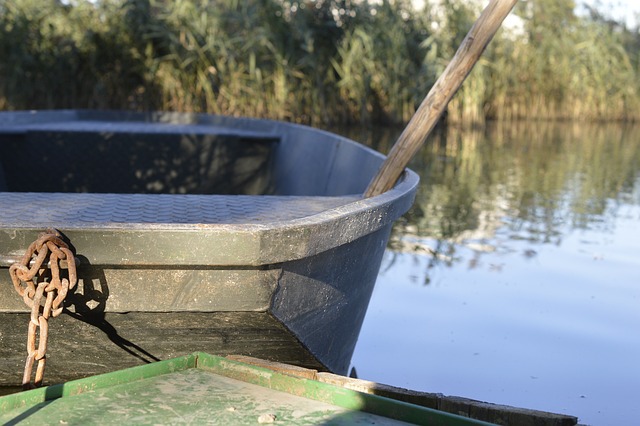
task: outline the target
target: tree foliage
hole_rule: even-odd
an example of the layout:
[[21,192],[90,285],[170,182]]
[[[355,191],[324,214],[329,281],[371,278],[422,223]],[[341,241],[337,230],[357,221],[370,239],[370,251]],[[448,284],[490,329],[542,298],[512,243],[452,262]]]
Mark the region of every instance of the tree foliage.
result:
[[[479,6],[460,0],[445,0],[417,12],[408,0],[383,0],[380,4],[347,0],[175,0],[73,0],[0,0],[0,109],[67,108],[102,108],[187,111],[256,116],[311,123],[406,123],[453,54],[478,15]],[[476,124],[488,119],[550,118],[603,120],[639,118],[638,85],[640,39],[637,31],[605,18],[593,7],[585,15],[576,15],[574,0],[542,0],[518,4],[516,14],[521,18],[521,30],[502,29],[447,110],[450,122]]]

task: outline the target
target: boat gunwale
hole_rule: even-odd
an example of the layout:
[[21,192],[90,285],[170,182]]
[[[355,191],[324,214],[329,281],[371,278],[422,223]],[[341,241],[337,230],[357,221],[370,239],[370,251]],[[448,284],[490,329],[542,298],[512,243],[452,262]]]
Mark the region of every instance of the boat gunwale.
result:
[[[367,199],[361,199],[303,218],[259,224],[132,224],[120,223],[92,225],[65,223],[41,223],[36,228],[25,223],[21,226],[0,224],[0,231],[8,234],[17,232],[38,235],[46,226],[62,230],[75,243],[79,239],[73,236],[81,233],[103,238],[115,233],[124,235],[135,233],[138,239],[146,237],[151,242],[162,233],[167,238],[196,239],[211,247],[223,245],[226,251],[209,252],[205,262],[201,255],[169,259],[165,253],[153,260],[153,244],[145,254],[146,260],[129,258],[126,263],[130,265],[165,265],[169,262],[173,265],[250,265],[255,266],[273,264],[308,257],[355,240],[389,225],[407,211],[414,199],[412,192],[417,185],[417,179],[404,179],[392,191]],[[88,258],[89,263],[96,265],[120,264],[121,255],[111,258]],[[78,254],[88,255],[87,250],[79,250]],[[295,241],[295,244],[283,244],[282,241]],[[226,256],[231,251],[234,256]],[[37,198],[39,192],[32,195]],[[199,243],[192,242],[193,247]]]

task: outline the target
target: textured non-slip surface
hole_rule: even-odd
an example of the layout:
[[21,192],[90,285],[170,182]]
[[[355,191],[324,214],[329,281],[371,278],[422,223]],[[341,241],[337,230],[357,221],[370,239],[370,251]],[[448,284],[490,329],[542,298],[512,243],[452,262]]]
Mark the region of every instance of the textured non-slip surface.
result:
[[307,217],[357,200],[359,196],[329,197],[282,196],[253,196],[154,194],[102,194],[84,193],[80,194],[60,193],[0,193],[0,223],[7,228],[29,225],[66,224],[75,226],[126,223],[149,224],[264,224]]

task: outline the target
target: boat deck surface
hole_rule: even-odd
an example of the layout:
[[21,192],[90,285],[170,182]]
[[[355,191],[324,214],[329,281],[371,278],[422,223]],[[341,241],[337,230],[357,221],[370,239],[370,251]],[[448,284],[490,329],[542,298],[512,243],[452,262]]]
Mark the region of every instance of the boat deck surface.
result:
[[4,424],[18,419],[25,424],[213,424],[228,425],[270,423],[306,425],[329,422],[346,424],[397,425],[407,423],[364,412],[356,411],[278,391],[269,391],[257,385],[221,376],[199,369],[189,369],[73,396],[44,402],[28,409],[16,410],[0,416],[0,423]]
[[252,425],[266,423],[306,425],[332,424],[337,425],[369,425],[436,424],[445,426],[484,425],[488,423],[382,397],[362,393],[310,379],[300,378],[244,363],[200,353],[187,356],[21,393],[0,397],[0,423],[5,424],[175,424],[189,424]]
[[[110,194],[88,193],[41,193],[35,200],[32,193],[0,192],[0,222],[3,228],[26,227],[35,223],[42,224],[51,223],[68,228],[118,224],[264,224],[305,218],[356,201],[361,198],[356,195],[329,197],[301,196],[202,195],[178,194]],[[11,206],[21,206],[28,203],[30,209],[15,209]]]

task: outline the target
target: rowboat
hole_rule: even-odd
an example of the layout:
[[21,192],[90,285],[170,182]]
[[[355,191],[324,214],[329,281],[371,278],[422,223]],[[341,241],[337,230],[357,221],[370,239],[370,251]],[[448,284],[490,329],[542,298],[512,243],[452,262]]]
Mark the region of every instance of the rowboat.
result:
[[217,357],[200,351],[184,356],[28,391],[0,397],[0,424],[181,424],[229,424],[284,423],[307,424],[367,424],[388,425],[403,424],[442,425],[533,424],[541,426],[573,426],[579,421],[573,416],[487,403],[469,399],[408,390],[378,383],[244,356]]
[[312,378],[300,377],[225,358],[218,357],[203,353],[195,353],[181,357],[12,395],[0,397],[0,424],[191,424],[250,425],[269,423],[314,425],[327,424],[396,425],[416,424],[421,425],[490,425],[488,423],[375,395],[359,392]]
[[20,385],[31,310],[15,290],[7,268],[16,263],[44,230],[53,229],[67,242],[77,264],[77,285],[66,295],[62,314],[49,320],[46,382],[57,383],[166,359],[200,350],[219,355],[240,354],[343,374],[347,371],[393,222],[412,206],[419,177],[408,169],[392,190],[367,199],[361,195],[385,158],[381,154],[338,135],[295,124],[263,120],[197,114],[117,112],[66,110],[0,112],[0,386]]

